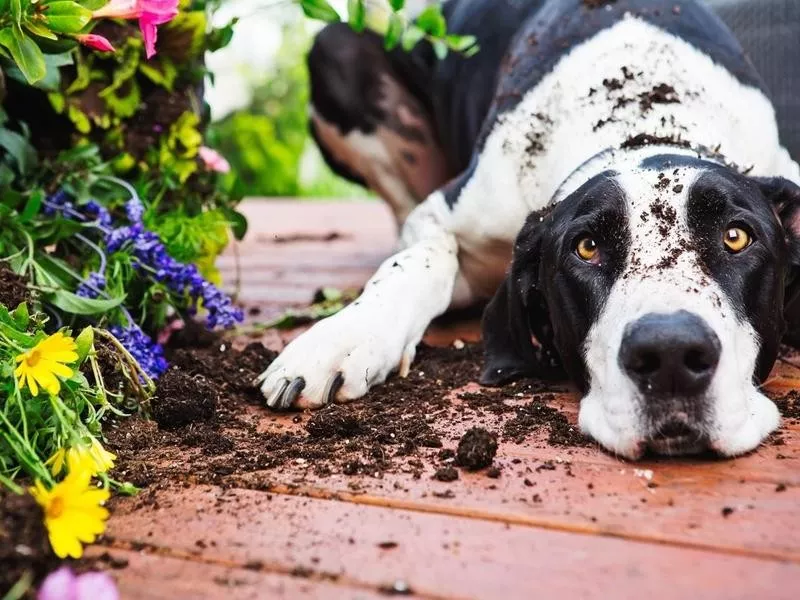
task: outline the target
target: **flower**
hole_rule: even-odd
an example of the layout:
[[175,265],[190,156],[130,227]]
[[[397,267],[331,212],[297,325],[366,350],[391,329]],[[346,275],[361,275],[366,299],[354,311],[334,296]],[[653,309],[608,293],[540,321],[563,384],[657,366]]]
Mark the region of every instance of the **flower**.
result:
[[156,378],[165,372],[168,366],[163,353],[163,348],[144,333],[138,325],[133,324],[126,328],[112,326],[109,330],[136,360],[144,372],[152,378]]
[[80,34],[75,36],[75,38],[79,43],[93,49],[105,52],[115,52],[116,50],[107,38],[97,34]]
[[203,162],[206,169],[211,171],[215,171],[221,173],[226,173],[230,172],[230,165],[226,159],[219,153],[217,151],[205,146],[201,146],[198,150],[199,156]]
[[144,206],[139,198],[133,198],[125,203],[125,210],[127,218],[133,224],[142,223],[144,212]]
[[58,450],[47,460],[45,464],[50,467],[51,473],[55,476],[61,474],[67,464],[71,461],[75,464],[83,464],[92,471],[92,475],[96,475],[100,473],[105,473],[113,468],[116,455],[106,450],[96,438],[92,437],[92,440],[89,446],[81,445],[77,445],[68,449],[62,448]]
[[97,272],[91,272],[82,284],[80,284],[76,291],[76,295],[87,298],[97,298],[106,286],[106,279],[103,273]]
[[157,26],[169,22],[177,15],[179,0],[111,0],[108,4],[92,13],[95,19],[104,17],[130,19],[138,18],[140,29],[144,39],[147,59],[151,58],[156,53],[155,46],[157,38]]
[[113,580],[107,573],[97,572],[88,572],[77,576],[67,567],[62,567],[47,576],[40,588],[36,600],[119,600],[119,595]]
[[35,347],[17,356],[15,360],[19,364],[14,373],[18,378],[20,387],[27,385],[32,395],[37,397],[40,387],[53,396],[60,392],[60,383],[58,377],[67,378],[73,376],[73,370],[65,365],[78,360],[77,347],[73,339],[60,331],[37,343]]
[[102,505],[110,496],[109,490],[92,487],[91,482],[93,465],[87,452],[82,455],[67,455],[68,473],[64,479],[49,490],[39,480],[29,491],[45,512],[45,524],[53,551],[60,558],[72,557],[81,558],[83,551],[82,544],[92,543],[104,530],[109,513]]
[[115,229],[106,236],[105,243],[109,254],[118,251],[127,245],[131,247],[133,254],[142,264],[156,270],[155,278],[163,283],[177,294],[188,293],[195,307],[201,302],[208,313],[206,324],[210,330],[218,326],[228,328],[243,320],[243,312],[234,306],[230,298],[215,286],[204,279],[195,265],[181,263],[172,258],[156,234],[144,229],[141,223],[129,226]]

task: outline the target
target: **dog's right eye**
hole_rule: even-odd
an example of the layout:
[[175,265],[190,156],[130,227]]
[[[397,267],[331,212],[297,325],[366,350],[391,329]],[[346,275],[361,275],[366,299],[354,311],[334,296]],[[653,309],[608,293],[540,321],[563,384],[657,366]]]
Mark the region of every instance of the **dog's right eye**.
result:
[[579,258],[584,261],[596,264],[599,258],[599,249],[595,240],[590,237],[585,237],[580,239],[576,247],[575,251]]

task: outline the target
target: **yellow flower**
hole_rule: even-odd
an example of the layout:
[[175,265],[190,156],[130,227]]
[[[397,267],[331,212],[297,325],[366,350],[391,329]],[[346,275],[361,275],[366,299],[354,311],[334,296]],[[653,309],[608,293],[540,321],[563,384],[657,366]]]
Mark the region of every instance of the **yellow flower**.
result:
[[39,481],[29,491],[43,509],[45,514],[45,523],[52,548],[56,555],[62,559],[67,557],[80,558],[83,552],[83,544],[92,543],[105,529],[105,523],[110,513],[101,505],[111,496],[108,490],[94,487],[91,483],[91,464],[86,459],[88,452],[83,458],[68,456],[69,472],[65,479],[49,490]]
[[106,450],[96,438],[92,438],[90,446],[74,446],[68,449],[62,448],[58,450],[44,463],[49,466],[54,477],[58,475],[63,471],[67,461],[71,458],[86,465],[91,471],[93,475],[106,472],[113,468],[117,456]]
[[73,370],[65,365],[78,360],[77,347],[72,337],[64,336],[63,332],[57,332],[39,343],[32,349],[17,356],[15,360],[19,365],[15,371],[15,375],[19,380],[19,387],[28,386],[32,395],[37,397],[40,387],[53,396],[60,392],[60,383],[58,377],[68,378],[72,376]]

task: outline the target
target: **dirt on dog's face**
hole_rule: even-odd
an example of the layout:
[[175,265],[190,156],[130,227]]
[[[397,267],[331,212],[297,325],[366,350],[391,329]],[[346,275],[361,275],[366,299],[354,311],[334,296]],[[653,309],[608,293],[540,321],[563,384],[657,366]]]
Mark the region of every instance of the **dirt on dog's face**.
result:
[[[792,216],[800,188],[781,180],[754,180],[720,165],[682,156],[655,156],[629,169],[600,173],[561,201],[545,216],[533,215],[519,235],[511,274],[487,310],[484,320],[488,364],[484,380],[537,371],[524,366],[525,361],[547,366],[559,362],[584,393],[579,418],[581,429],[611,451],[635,459],[648,450],[663,454],[687,454],[710,449],[728,457],[754,449],[779,423],[778,408],[755,387],[767,376],[775,360],[784,328],[784,288],[790,275],[792,247],[777,212]],[[531,333],[539,344],[530,343]]]

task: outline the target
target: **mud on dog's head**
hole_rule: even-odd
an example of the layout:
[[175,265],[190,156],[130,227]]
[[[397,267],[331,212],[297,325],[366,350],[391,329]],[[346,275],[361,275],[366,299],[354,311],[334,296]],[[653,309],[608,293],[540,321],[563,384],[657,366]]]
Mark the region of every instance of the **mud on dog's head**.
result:
[[755,387],[769,375],[783,334],[800,323],[800,313],[794,305],[796,271],[800,265],[800,187],[783,179],[750,178],[719,164],[685,156],[658,155],[625,169],[602,171],[544,213],[531,215],[519,234],[509,275],[487,308],[483,325],[487,361],[482,382],[495,385],[522,375],[541,376],[556,372],[561,366],[583,391],[579,421],[582,429],[608,449],[629,458],[638,458],[647,450],[667,454],[684,454],[710,449],[728,457],[754,449],[779,423],[778,408]]

